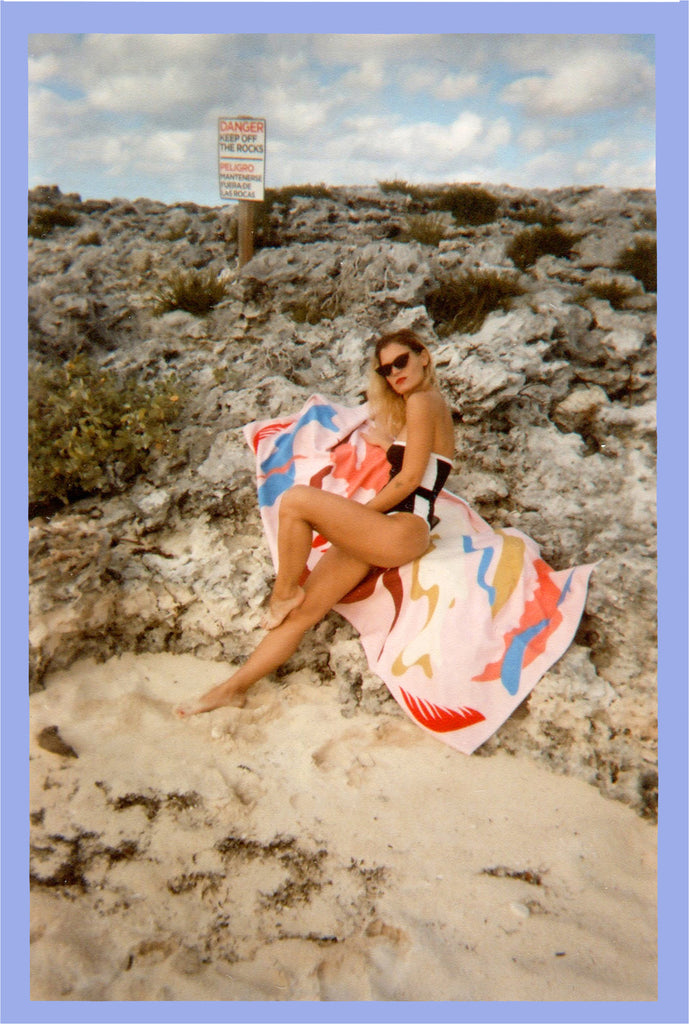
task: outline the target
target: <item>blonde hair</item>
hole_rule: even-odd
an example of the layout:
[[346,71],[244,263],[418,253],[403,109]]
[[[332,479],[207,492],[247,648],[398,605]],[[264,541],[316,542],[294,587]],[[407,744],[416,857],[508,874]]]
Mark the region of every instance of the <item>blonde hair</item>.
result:
[[416,353],[427,352],[428,362],[424,370],[424,389],[430,389],[437,386],[437,380],[430,351],[411,329],[402,329],[381,336],[377,342],[370,362],[367,395],[373,420],[395,438],[406,423],[406,412],[404,398],[396,393],[386,379],[375,371],[380,364],[380,353],[390,344],[398,344]]

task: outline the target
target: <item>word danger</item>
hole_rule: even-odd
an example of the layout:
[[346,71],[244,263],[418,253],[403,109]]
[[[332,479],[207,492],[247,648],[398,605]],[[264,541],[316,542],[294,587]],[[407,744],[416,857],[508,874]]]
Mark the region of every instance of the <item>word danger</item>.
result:
[[258,121],[224,119],[220,119],[219,126],[220,133],[231,132],[229,133],[252,134],[256,135],[264,133],[264,122]]

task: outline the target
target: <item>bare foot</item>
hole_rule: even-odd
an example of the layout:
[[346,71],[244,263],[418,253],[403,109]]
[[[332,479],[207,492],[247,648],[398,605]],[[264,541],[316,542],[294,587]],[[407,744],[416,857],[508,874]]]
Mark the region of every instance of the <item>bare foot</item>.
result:
[[274,629],[281,624],[288,615],[302,604],[305,598],[305,592],[301,587],[297,587],[293,596],[283,600],[278,599],[273,596],[270,600],[268,609],[261,621],[262,628],[269,630]]
[[182,719],[201,713],[211,711],[224,706],[234,706],[241,707],[245,703],[246,691],[238,691],[228,684],[232,681],[228,681],[213,688],[196,701],[176,706],[173,711],[177,718]]

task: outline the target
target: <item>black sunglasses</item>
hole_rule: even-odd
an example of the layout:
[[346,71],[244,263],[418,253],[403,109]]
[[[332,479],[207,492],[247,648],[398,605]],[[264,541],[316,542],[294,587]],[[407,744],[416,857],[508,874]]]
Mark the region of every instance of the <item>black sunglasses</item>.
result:
[[385,378],[388,378],[391,374],[393,370],[401,370],[405,368],[409,360],[410,353],[406,352],[395,358],[392,362],[385,364],[381,364],[376,367],[376,373]]

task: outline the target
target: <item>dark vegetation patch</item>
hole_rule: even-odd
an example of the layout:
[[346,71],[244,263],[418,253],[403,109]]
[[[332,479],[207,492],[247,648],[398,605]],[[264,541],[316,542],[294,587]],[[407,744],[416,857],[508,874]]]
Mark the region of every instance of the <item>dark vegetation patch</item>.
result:
[[639,786],[641,797],[641,813],[643,817],[653,822],[657,822],[658,818],[658,787],[659,783],[658,772],[654,769],[649,769],[642,774],[639,780]]
[[545,255],[550,255],[561,258],[569,258],[574,245],[580,240],[580,236],[556,226],[539,226],[528,228],[515,235],[508,245],[506,251],[507,255],[519,269],[526,270],[535,264],[539,258]]
[[406,219],[404,228],[401,237],[401,241],[415,241],[422,244],[436,247],[446,234],[446,223],[440,214],[429,213],[421,215],[409,215]]
[[451,213],[457,225],[464,226],[478,226],[496,221],[500,208],[500,200],[486,189],[474,184],[461,184],[446,186],[417,186],[398,179],[378,182],[382,191],[388,193],[400,193],[408,196],[414,201],[414,208],[417,212],[444,211]]
[[336,944],[343,940],[334,935],[322,935],[312,932],[306,934],[294,933],[281,933],[279,937],[279,941],[295,940],[294,939],[305,941],[312,942],[319,946],[326,946]]
[[[140,857],[140,850],[135,840],[124,840],[115,847],[98,843],[99,835],[94,832],[79,830],[72,836],[57,834],[48,835],[40,846],[38,842],[30,846],[31,858],[30,883],[31,887],[87,891],[91,888],[86,874],[95,863],[105,860],[109,867],[118,862],[132,860]],[[57,858],[58,864],[46,873],[41,873],[38,864],[50,861],[54,863]]]
[[314,852],[306,851],[299,846],[295,838],[279,836],[267,844],[234,836],[229,836],[215,845],[216,850],[225,858],[275,860],[281,864],[288,873],[288,878],[271,893],[261,894],[261,906],[280,909],[309,901],[313,893],[319,891],[325,884],[322,879],[322,862],[327,856],[327,850],[322,848]]
[[167,890],[174,895],[194,891],[200,886],[202,886],[202,895],[216,891],[224,880],[224,875],[216,872],[195,872],[191,873],[184,873],[173,878],[167,881]]
[[62,201],[54,205],[33,207],[30,212],[28,224],[28,236],[35,238],[44,238],[51,234],[56,227],[73,227],[79,222],[80,218],[78,213],[70,206]]
[[477,226],[493,222],[497,218],[500,204],[499,199],[485,189],[472,185],[457,185],[442,190],[441,194],[432,202],[432,209],[451,212],[458,225]]
[[544,227],[554,227],[559,223],[560,219],[555,209],[549,205],[539,201],[515,200],[506,206],[504,213],[509,219],[529,225],[540,225]]
[[455,331],[473,333],[479,330],[488,314],[498,309],[509,310],[512,299],[524,293],[524,289],[514,275],[490,270],[471,270],[453,274],[444,274],[437,285],[426,295],[425,304],[441,338]]
[[528,869],[513,869],[500,865],[495,867],[485,868],[479,873],[493,877],[513,879],[523,881],[531,885],[538,886],[542,886],[542,874]]
[[592,298],[602,299],[609,302],[612,307],[617,310],[623,309],[630,298],[641,293],[638,288],[627,282],[612,279],[607,281],[593,281],[580,288],[576,295],[576,301],[581,304],[585,303],[587,299]]
[[198,269],[193,268],[188,270],[176,270],[160,283],[154,296],[154,310],[157,316],[176,310],[182,310],[201,317],[208,313],[226,297],[226,285],[211,268]]
[[367,898],[374,898],[378,896],[382,893],[384,884],[388,876],[388,872],[386,868],[382,866],[371,868],[364,867],[364,861],[352,858],[347,871],[357,876],[363,883]]
[[616,268],[630,274],[640,281],[646,292],[657,292],[657,243],[655,238],[639,239],[620,253],[615,265]]
[[[127,810],[133,807],[140,807],[144,810],[149,821],[154,820],[162,810],[180,811],[200,806],[202,802],[200,795],[195,791],[183,793],[174,792],[166,794],[144,793],[129,793],[112,799],[106,795],[106,802],[117,812]],[[105,792],[106,788],[104,783],[95,784]]]

